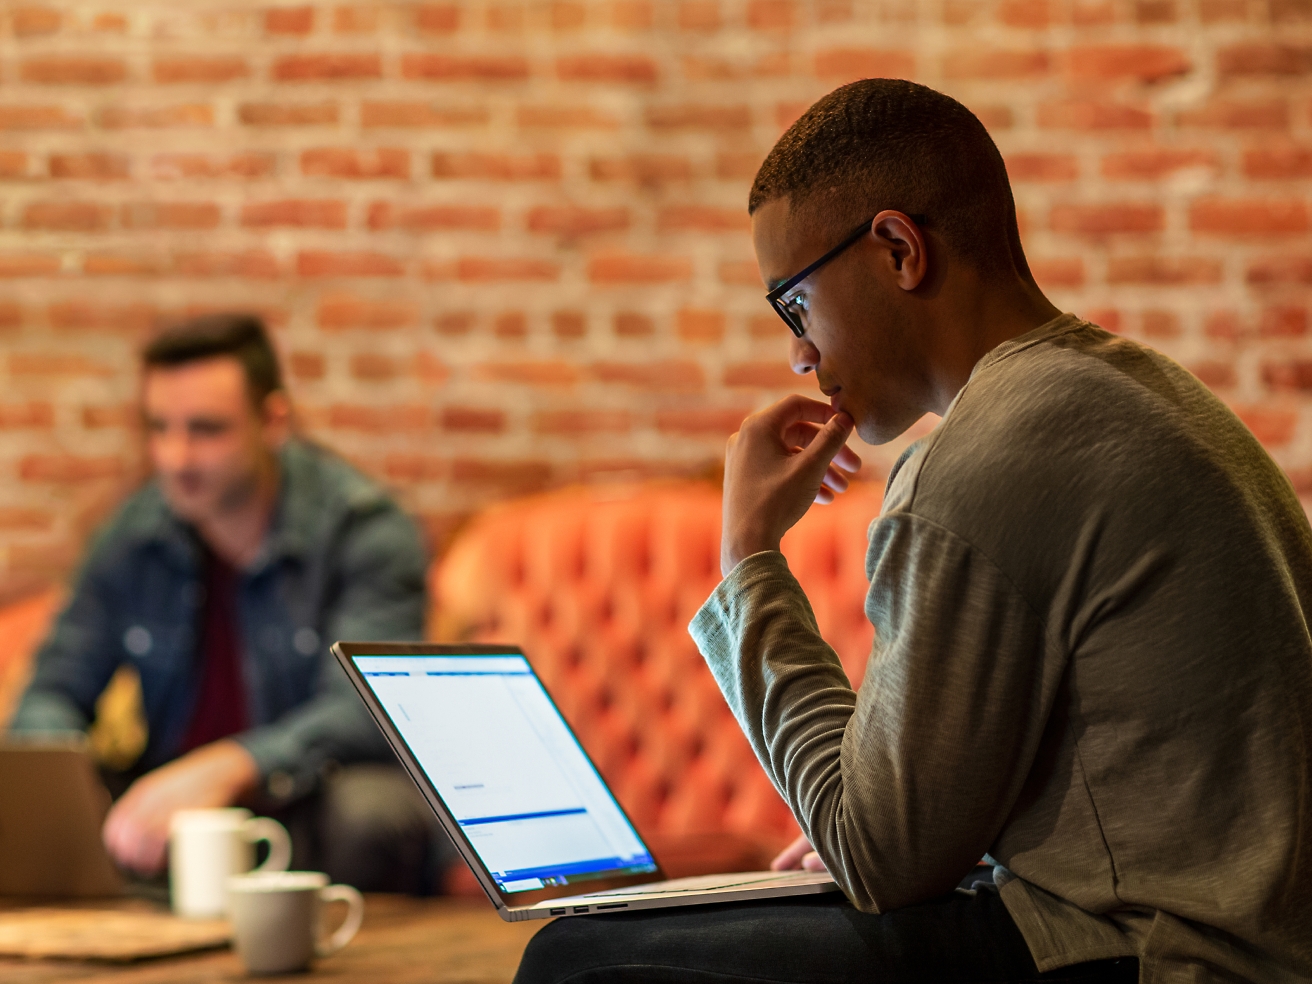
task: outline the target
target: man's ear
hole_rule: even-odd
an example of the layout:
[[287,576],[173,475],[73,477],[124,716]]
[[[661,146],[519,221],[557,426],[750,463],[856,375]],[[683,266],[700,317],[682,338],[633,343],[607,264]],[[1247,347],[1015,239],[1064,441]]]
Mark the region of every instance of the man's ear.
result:
[[275,390],[265,397],[260,408],[260,412],[265,445],[271,450],[277,450],[284,444],[291,434],[292,418],[292,409],[289,395],[283,390]]
[[885,210],[877,215],[872,222],[872,233],[878,245],[883,249],[892,274],[898,286],[907,291],[915,290],[927,278],[929,259],[926,240],[916,223],[903,213],[892,210]]

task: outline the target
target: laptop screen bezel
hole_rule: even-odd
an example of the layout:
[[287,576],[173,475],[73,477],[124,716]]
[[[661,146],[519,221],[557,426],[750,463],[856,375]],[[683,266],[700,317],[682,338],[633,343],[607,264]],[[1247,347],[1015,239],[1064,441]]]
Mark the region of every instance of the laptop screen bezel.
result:
[[[565,885],[510,893],[500,889],[445,803],[354,661],[356,656],[455,656],[514,655],[527,657],[519,646],[510,644],[450,644],[403,642],[373,642],[365,643],[337,641],[330,648],[404,767],[485,892],[498,908],[516,908],[529,907],[548,900],[606,891],[616,888],[664,881],[668,876],[616,798],[617,807],[653,859],[655,871],[627,875],[605,876]],[[533,674],[572,737],[578,739],[535,669]],[[595,765],[579,741],[580,748],[595,771]]]

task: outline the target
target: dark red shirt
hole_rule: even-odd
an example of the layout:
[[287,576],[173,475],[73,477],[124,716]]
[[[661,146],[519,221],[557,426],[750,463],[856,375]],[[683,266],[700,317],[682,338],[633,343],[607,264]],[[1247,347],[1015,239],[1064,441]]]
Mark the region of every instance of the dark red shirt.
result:
[[198,684],[197,697],[191,719],[180,749],[182,753],[245,730],[248,726],[246,691],[243,675],[236,601],[239,576],[234,568],[211,551],[205,550],[205,598],[200,620],[200,640],[196,670]]

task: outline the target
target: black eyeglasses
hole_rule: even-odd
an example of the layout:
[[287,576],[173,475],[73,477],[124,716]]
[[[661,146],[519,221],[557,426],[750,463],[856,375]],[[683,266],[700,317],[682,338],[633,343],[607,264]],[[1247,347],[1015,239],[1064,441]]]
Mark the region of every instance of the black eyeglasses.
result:
[[[797,299],[787,296],[810,275],[845,251],[870,232],[875,217],[873,216],[855,229],[839,244],[800,272],[769,292],[765,298],[796,337],[804,337],[805,327],[802,318],[802,308],[796,305]],[[925,225],[924,215],[907,215],[917,225]]]

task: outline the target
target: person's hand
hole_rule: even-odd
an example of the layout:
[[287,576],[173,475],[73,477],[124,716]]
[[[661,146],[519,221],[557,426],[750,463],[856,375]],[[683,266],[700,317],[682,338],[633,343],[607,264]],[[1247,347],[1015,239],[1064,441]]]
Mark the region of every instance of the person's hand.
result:
[[222,740],[197,749],[140,777],[110,809],[102,831],[102,838],[112,858],[121,866],[146,876],[157,874],[164,866],[171,817],[177,810],[231,806],[255,788],[259,780],[258,767],[249,753],[236,741]]
[[828,870],[805,835],[801,835],[771,861],[771,870],[782,871],[799,869],[819,872]]
[[724,577],[745,557],[765,550],[778,550],[783,535],[800,519],[813,502],[827,504],[848,487],[849,477],[861,467],[860,458],[844,445],[854,426],[852,418],[821,402],[794,394],[747,418],[726,445],[721,562]]

